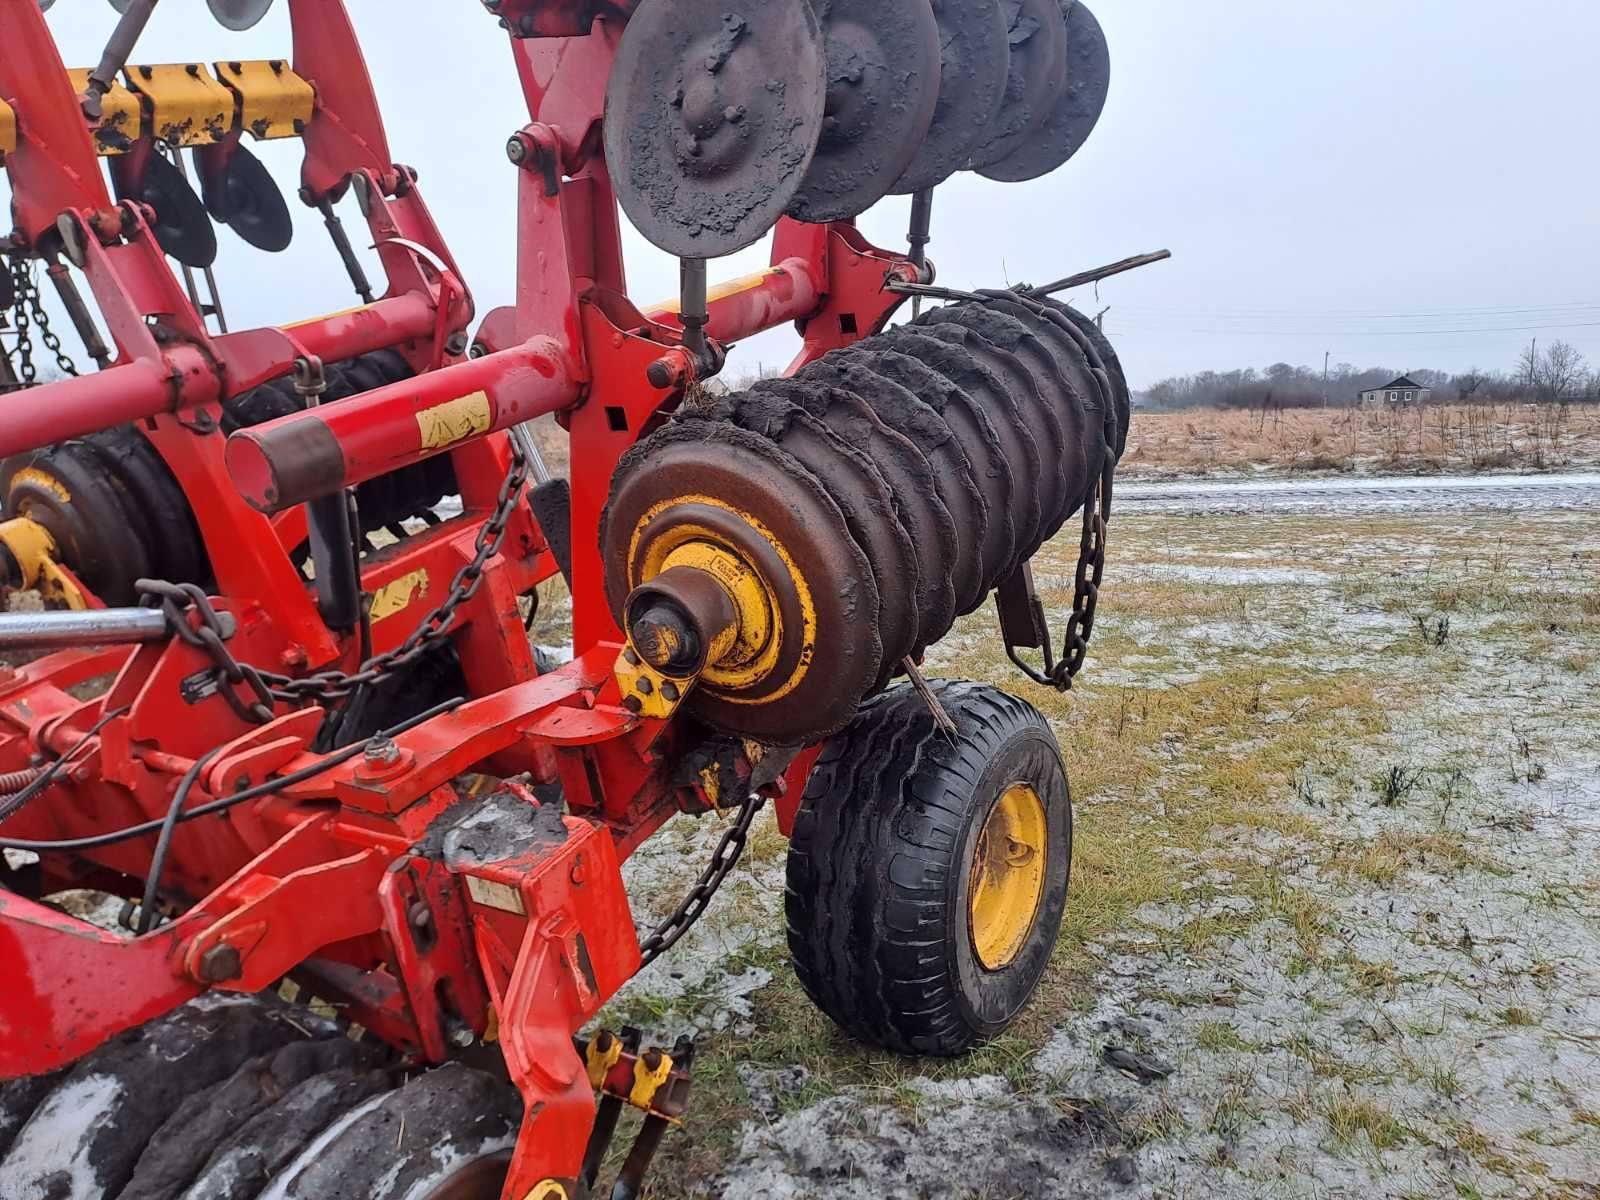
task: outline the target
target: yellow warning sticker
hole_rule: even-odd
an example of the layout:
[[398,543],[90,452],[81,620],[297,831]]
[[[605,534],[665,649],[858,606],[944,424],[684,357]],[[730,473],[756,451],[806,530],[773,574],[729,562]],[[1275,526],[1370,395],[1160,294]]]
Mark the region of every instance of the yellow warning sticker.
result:
[[393,580],[379,588],[374,594],[370,612],[370,621],[376,623],[405,611],[419,595],[426,595],[429,584],[429,575],[425,569],[419,569]]
[[491,405],[486,392],[479,391],[416,413],[421,439],[421,445],[424,450],[437,450],[488,432],[491,424]]

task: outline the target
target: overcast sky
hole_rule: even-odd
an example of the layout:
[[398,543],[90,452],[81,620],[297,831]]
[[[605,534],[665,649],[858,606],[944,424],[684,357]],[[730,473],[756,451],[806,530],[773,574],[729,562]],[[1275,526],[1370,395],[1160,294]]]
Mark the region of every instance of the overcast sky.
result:
[[[1177,258],[1075,296],[1090,312],[1109,306],[1106,322],[1136,386],[1173,374],[1286,361],[1320,367],[1323,359],[1406,369],[1511,366],[1530,338],[1568,338],[1600,365],[1599,168],[1589,143],[1600,122],[1593,48],[1600,43],[1600,5],[1590,0],[1356,0],[1317,4],[1279,0],[1095,0],[1113,50],[1113,90],[1104,120],[1081,155],[1049,179],[1007,186],[962,176],[938,192],[932,253],[946,283],[975,286],[1046,279],[1146,250],[1169,247]],[[474,0],[349,0],[385,110],[395,156],[419,169],[423,191],[463,267],[483,314],[512,295],[514,178],[502,144],[527,119],[504,36]],[[293,201],[300,233],[289,253],[266,257],[223,232],[218,278],[234,326],[287,322],[347,306],[352,295],[315,216]],[[135,62],[282,56],[290,51],[286,3],[250,33],[231,34],[210,22],[202,0],[164,0]],[[115,19],[106,0],[58,0],[49,16],[69,65],[92,65]],[[676,289],[674,263],[630,239],[630,288],[644,304]],[[785,330],[743,346],[735,370],[785,363],[796,340]],[[879,244],[902,247],[907,202],[890,199],[862,220]],[[296,142],[258,147],[288,191],[298,174]],[[713,267],[714,277],[740,273],[765,261],[763,248]]]

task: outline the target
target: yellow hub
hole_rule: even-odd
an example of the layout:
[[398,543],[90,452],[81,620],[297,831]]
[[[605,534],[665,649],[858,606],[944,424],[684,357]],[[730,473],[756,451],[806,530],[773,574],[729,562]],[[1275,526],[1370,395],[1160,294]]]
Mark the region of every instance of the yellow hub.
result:
[[972,868],[968,913],[972,942],[979,961],[986,970],[999,971],[1010,965],[1020,953],[1032,929],[1044,894],[1047,859],[1047,819],[1043,804],[1031,785],[1019,782],[1010,786],[994,805],[980,834]]

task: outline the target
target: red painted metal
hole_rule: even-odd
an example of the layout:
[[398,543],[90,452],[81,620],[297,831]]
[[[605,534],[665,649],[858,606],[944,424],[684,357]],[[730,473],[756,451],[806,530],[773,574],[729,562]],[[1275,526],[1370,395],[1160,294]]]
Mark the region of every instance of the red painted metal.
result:
[[[639,967],[640,955],[619,864],[678,811],[703,811],[704,797],[674,782],[694,737],[675,723],[639,719],[620,706],[611,673],[621,642],[605,599],[596,532],[618,458],[669,415],[698,368],[681,347],[673,304],[644,315],[626,297],[619,213],[600,148],[604,90],[629,0],[499,0],[530,120],[516,135],[519,201],[516,304],[491,314],[477,333],[485,357],[460,355],[474,303],[408,169],[395,164],[354,30],[341,0],[290,0],[296,68],[318,91],[301,178],[312,201],[357,191],[387,283],[377,303],[286,327],[210,335],[134,205],[111,206],[81,115],[36,4],[0,2],[0,95],[19,112],[23,146],[7,159],[24,251],[43,252],[61,229],[116,348],[116,365],[96,376],[46,385],[0,412],[0,453],[136,420],[190,499],[216,575],[216,607],[237,619],[230,651],[240,660],[288,674],[358,666],[360,639],[329,631],[288,552],[306,536],[301,502],[448,452],[462,489],[462,515],[362,559],[362,589],[385,599],[370,628],[374,653],[400,645],[468,560],[509,465],[508,425],[555,412],[572,441],[572,606],[576,660],[554,674],[537,676],[516,605],[557,569],[531,510],[519,505],[474,597],[449,630],[471,694],[467,703],[398,737],[392,760],[354,759],[215,816],[178,826],[164,880],[182,915],[138,939],[106,934],[34,901],[0,891],[0,1012],[0,1075],[51,1070],[209,986],[251,991],[289,973],[407,1055],[433,1063],[449,1058],[463,1031],[497,1035],[528,1112],[504,1195],[520,1200],[548,1179],[572,1180],[594,1115],[594,1097],[570,1039]],[[162,817],[194,761],[221,746],[190,796],[196,806],[318,763],[310,748],[323,714],[280,704],[270,725],[252,726],[220,697],[187,687],[214,665],[202,651],[177,640],[133,650],[64,652],[0,675],[0,772],[73,749],[101,715],[123,708],[77,756],[47,796],[0,824],[6,839],[83,838]],[[710,336],[726,343],[793,321],[805,337],[800,363],[880,329],[899,301],[884,282],[919,275],[903,257],[872,248],[853,227],[779,223],[769,271],[712,291]],[[412,849],[470,779],[524,775],[563,787],[565,835],[498,861],[449,867]],[[403,352],[418,378],[222,439],[221,403],[313,354],[330,362],[389,346]],[[42,854],[42,892],[88,883],[130,894],[150,863],[151,834],[100,848]],[[817,751],[813,747],[771,790],[787,833]],[[86,703],[80,685],[109,674],[110,689]],[[665,359],[672,386],[652,387],[645,372]]]

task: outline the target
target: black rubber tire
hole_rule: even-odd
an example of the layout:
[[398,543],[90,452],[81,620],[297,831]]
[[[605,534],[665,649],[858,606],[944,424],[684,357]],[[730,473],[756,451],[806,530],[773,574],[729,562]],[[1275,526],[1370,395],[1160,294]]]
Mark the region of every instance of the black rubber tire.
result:
[[[829,742],[814,771],[799,811],[788,860],[785,905],[789,948],[799,981],[818,1007],[853,1037],[898,1053],[941,1056],[962,1055],[1003,1031],[1026,1007],[1048,965],[1065,907],[1072,845],[1071,795],[1057,744],[1046,720],[1028,704],[997,690],[971,683],[942,683],[935,689],[959,732],[954,745],[939,731],[925,702],[907,686],[868,701],[851,725]],[[1011,784],[1031,783],[1045,808],[1047,836],[1044,886],[1032,926],[1015,957],[998,971],[987,971],[977,957],[967,915],[975,848],[993,805]]]
[[438,1185],[473,1171],[484,1195],[497,1195],[520,1126],[523,1106],[515,1087],[497,1076],[453,1063],[408,1077],[385,1046],[350,1042],[333,1022],[269,998],[210,995],[118,1037],[53,1077],[0,1083],[0,1132],[8,1141],[0,1156],[0,1200],[255,1200],[262,1195],[337,1200],[432,1194]]

